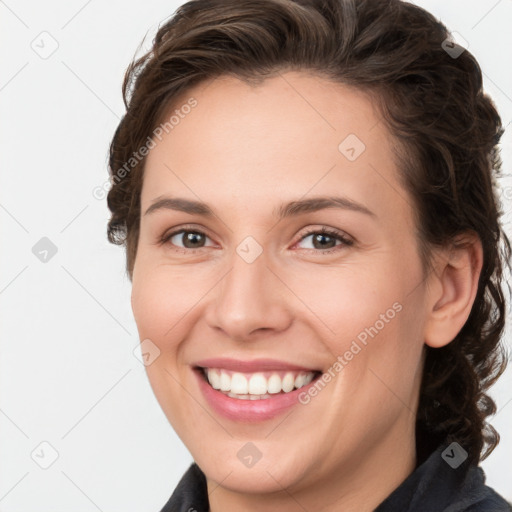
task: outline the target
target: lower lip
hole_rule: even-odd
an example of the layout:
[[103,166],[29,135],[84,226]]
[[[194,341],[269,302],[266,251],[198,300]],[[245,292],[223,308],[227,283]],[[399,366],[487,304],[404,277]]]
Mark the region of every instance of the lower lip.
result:
[[213,389],[208,383],[200,370],[193,370],[199,382],[199,386],[203,394],[210,405],[217,413],[231,420],[242,422],[255,422],[269,420],[283,413],[295,405],[300,404],[298,398],[301,393],[307,392],[308,388],[312,386],[316,383],[316,378],[307,385],[288,393],[282,393],[276,394],[270,398],[255,400],[238,399],[230,397],[220,391]]

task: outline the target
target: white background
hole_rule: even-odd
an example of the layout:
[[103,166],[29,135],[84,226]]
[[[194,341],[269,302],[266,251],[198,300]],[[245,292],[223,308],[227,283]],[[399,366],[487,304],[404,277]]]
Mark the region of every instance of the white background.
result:
[[[124,71],[147,32],[144,48],[148,48],[159,24],[172,14],[181,2],[157,0],[144,1],[108,0],[28,1],[0,0],[0,141],[0,169],[3,177],[0,189],[0,213],[2,244],[0,275],[1,340],[0,389],[0,512],[91,511],[157,512],[161,509],[192,459],[170,427],[152,393],[142,364],[132,354],[139,341],[130,306],[130,284],[124,272],[124,251],[106,241],[107,205],[92,196],[92,190],[107,180],[107,147],[124,109],[120,90]],[[418,2],[463,36],[485,72],[485,87],[497,104],[507,129],[503,142],[504,169],[508,173],[512,160],[510,138],[512,130],[511,0],[423,0]],[[512,369],[508,370],[492,393],[500,410],[492,422],[502,435],[501,445],[483,464],[490,486],[512,501]],[[35,257],[31,248],[43,237],[48,237],[59,251],[45,264]],[[57,43],[58,49],[45,60],[32,49],[44,36],[46,49]],[[43,441],[49,443],[58,454],[57,460],[45,471],[30,456],[35,449],[41,463],[49,462],[52,451]],[[507,187],[506,220],[510,234],[512,189]]]

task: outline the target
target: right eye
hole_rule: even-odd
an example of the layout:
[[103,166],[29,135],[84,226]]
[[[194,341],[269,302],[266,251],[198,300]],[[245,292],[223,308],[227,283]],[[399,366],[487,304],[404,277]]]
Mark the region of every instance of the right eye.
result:
[[[194,228],[181,227],[180,229],[177,229],[163,235],[160,242],[164,245],[170,245],[173,250],[184,253],[198,249],[204,248],[205,240],[210,238],[203,232]],[[180,241],[184,245],[179,245]]]

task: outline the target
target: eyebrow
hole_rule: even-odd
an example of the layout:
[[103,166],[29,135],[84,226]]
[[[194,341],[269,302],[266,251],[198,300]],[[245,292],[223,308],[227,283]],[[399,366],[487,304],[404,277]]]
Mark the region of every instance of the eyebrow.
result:
[[[310,213],[329,208],[335,208],[349,210],[365,214],[372,217],[376,217],[375,213],[370,210],[365,206],[346,197],[326,196],[292,201],[281,205],[278,209],[273,211],[274,215],[281,219],[306,213]],[[216,216],[211,207],[207,204],[203,202],[182,198],[174,197],[161,197],[155,199],[153,203],[148,207],[144,215],[148,215],[159,210],[174,210],[179,211],[193,215],[200,215],[209,218]]]

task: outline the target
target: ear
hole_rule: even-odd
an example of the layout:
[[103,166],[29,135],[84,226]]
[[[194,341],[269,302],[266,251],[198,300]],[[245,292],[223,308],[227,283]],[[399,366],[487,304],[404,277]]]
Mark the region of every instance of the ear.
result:
[[428,279],[427,306],[424,334],[425,345],[435,348],[442,347],[450,343],[456,337],[469,317],[477,293],[479,279],[483,263],[483,253],[481,241],[477,234],[473,232],[467,232],[462,237],[458,237],[454,244],[439,254],[433,271]]

